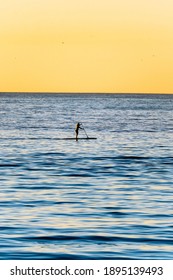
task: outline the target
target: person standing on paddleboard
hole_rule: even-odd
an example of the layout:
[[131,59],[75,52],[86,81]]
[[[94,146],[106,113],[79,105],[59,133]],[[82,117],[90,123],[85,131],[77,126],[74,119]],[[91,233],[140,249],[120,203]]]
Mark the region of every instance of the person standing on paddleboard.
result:
[[76,142],[78,139],[79,129],[84,129],[81,127],[81,123],[78,122],[76,125],[75,131],[76,137]]

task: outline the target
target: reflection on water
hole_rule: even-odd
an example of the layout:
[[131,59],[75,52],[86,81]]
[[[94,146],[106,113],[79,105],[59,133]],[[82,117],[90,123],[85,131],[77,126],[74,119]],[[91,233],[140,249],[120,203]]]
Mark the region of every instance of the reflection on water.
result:
[[[172,189],[173,173],[173,141],[172,96],[166,95],[153,96],[89,95],[70,95],[22,94],[16,95],[0,94],[0,127],[1,131],[0,148],[0,179],[1,191],[0,208],[1,212],[0,221],[0,259],[172,259],[173,243],[172,239],[173,227],[173,193]],[[74,126],[77,121],[82,121],[89,135],[98,138],[92,141],[71,141],[57,140],[61,137],[74,137]]]

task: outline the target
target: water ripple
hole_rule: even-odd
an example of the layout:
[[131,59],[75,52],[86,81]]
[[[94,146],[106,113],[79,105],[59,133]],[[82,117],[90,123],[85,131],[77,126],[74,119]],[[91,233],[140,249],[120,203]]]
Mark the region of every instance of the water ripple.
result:
[[[161,95],[157,96],[133,95],[94,95],[18,94],[0,94],[0,125],[1,129],[0,148],[0,186],[1,190],[0,211],[0,259],[173,259],[173,191],[172,187],[173,177],[173,136],[172,131],[173,123],[172,112],[173,96]],[[61,138],[74,137],[74,127],[77,120],[82,122],[89,136],[98,138],[93,141],[72,141],[58,140]],[[80,135],[84,136],[84,131],[80,131]]]

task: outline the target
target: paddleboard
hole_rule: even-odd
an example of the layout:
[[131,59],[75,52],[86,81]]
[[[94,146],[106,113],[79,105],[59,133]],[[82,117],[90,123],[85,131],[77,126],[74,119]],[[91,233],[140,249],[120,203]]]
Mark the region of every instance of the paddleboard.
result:
[[[94,140],[98,138],[92,137],[87,137],[89,138],[86,137],[84,138],[78,138],[77,140]],[[73,137],[74,138],[58,138],[55,140],[75,140],[77,139]]]
[[[66,137],[62,138],[50,138],[52,137],[48,138],[43,138],[45,137],[41,138],[37,138],[31,137],[27,139],[32,140],[76,140],[76,138],[74,137],[72,137],[70,138],[71,137],[65,138]],[[89,138],[85,137],[82,137],[77,139],[78,140],[94,140],[98,138],[92,137],[87,137]],[[21,139],[18,140],[25,140],[25,138]]]

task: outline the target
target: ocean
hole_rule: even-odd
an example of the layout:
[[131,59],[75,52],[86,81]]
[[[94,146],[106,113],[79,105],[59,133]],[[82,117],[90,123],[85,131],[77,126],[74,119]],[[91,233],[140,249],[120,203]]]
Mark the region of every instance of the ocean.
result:
[[[17,260],[65,259],[74,260],[101,260],[117,259],[122,260],[173,259],[173,95],[117,94],[62,94],[0,93],[0,259]],[[79,131],[79,138],[88,136],[98,138],[91,140],[64,140],[75,136],[75,124],[80,121],[85,129]]]

